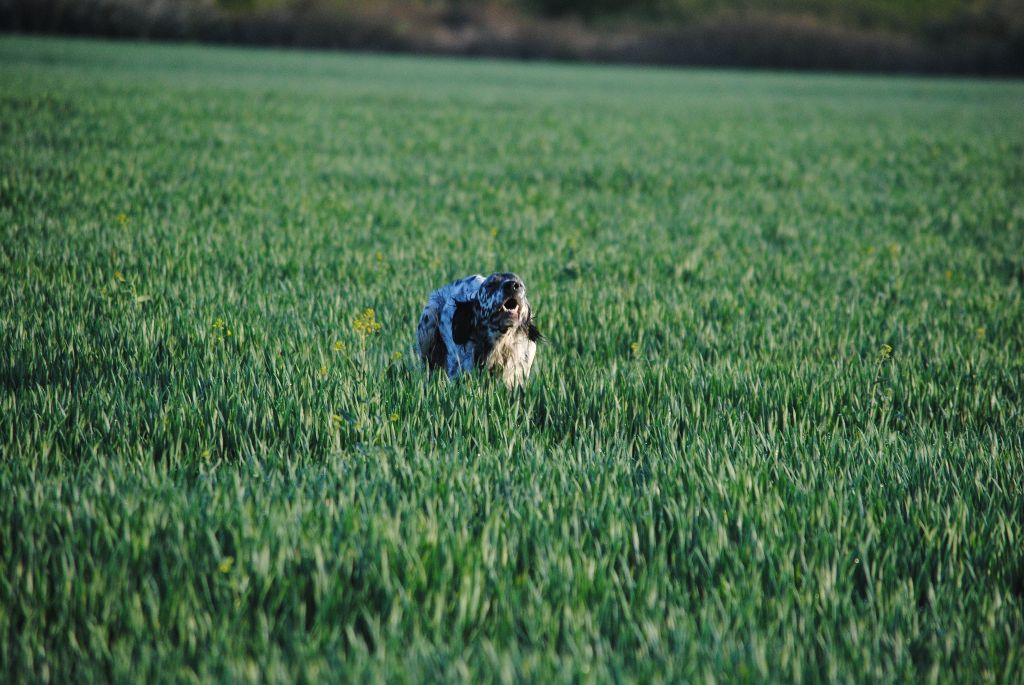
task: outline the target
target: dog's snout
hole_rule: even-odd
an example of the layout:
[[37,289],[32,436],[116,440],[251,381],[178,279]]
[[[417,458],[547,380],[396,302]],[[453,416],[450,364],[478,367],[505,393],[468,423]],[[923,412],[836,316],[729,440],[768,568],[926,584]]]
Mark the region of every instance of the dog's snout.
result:
[[520,292],[522,289],[522,283],[516,280],[511,280],[504,283],[504,288],[507,293],[511,294]]

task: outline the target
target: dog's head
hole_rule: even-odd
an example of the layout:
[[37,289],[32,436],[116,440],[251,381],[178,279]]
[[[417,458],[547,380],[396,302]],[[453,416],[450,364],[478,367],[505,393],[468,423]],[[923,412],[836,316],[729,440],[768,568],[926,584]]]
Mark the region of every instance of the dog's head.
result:
[[476,299],[458,305],[453,320],[453,339],[461,344],[471,339],[493,343],[509,332],[522,332],[535,342],[541,336],[533,321],[533,313],[527,297],[525,283],[514,273],[502,272],[489,275],[479,287]]

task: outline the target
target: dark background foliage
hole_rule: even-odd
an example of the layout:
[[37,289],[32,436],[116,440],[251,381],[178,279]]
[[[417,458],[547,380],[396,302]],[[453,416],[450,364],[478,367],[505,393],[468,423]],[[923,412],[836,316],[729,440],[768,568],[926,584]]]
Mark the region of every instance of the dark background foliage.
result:
[[0,31],[52,33],[167,40],[189,40],[284,46],[546,59],[775,68],[1024,75],[1024,2],[1017,0],[779,0],[770,3],[747,0],[371,0],[11,0],[0,0]]

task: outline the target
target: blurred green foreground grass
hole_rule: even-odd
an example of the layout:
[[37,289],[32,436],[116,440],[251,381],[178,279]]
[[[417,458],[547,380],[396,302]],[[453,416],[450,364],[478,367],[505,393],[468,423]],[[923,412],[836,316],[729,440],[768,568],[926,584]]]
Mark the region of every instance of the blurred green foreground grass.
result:
[[[6,38],[0,39],[0,663],[5,682],[580,681],[1021,682],[1024,667],[1024,84],[564,66]],[[512,394],[486,377],[452,383],[423,374],[412,353],[413,325],[426,293],[454,276],[511,269],[526,279],[546,340],[530,387]],[[354,325],[369,308],[380,332]]]

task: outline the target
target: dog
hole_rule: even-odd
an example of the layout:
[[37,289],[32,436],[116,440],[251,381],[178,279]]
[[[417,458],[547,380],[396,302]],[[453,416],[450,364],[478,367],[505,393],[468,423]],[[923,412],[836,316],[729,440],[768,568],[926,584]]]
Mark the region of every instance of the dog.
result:
[[533,311],[527,298],[525,284],[515,273],[501,272],[486,277],[475,275],[454,281],[432,292],[420,316],[417,328],[417,340],[420,357],[428,369],[443,368],[451,379],[477,367],[499,374],[508,388],[523,386],[530,375],[541,335],[534,322]]

